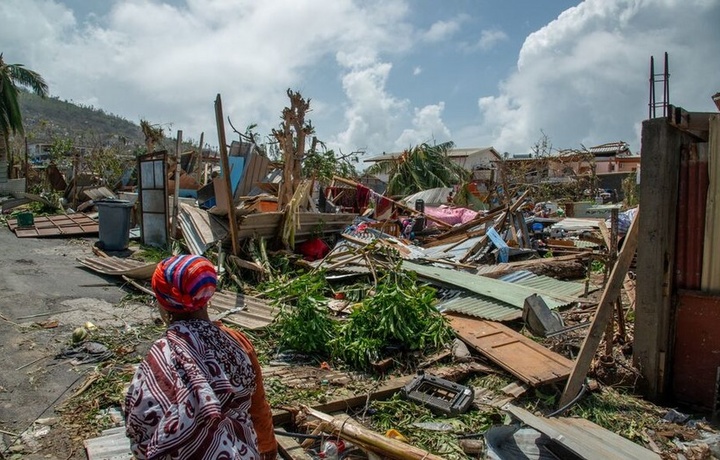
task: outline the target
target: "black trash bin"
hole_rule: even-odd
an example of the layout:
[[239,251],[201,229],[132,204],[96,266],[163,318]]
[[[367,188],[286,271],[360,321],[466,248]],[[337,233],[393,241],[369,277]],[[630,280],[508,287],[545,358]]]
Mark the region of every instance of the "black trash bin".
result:
[[104,250],[115,251],[121,251],[127,249],[129,244],[130,219],[133,206],[129,201],[121,200],[103,200],[94,202],[98,209],[99,219],[99,240]]

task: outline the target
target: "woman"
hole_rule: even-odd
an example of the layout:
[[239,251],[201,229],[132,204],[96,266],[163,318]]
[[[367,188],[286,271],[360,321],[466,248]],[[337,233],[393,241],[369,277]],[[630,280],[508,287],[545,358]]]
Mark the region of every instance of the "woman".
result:
[[217,276],[213,265],[204,257],[184,255],[169,258],[159,263],[152,277],[152,287],[160,306],[168,315],[170,323],[166,332],[153,345],[136,372],[126,397],[126,432],[131,441],[132,453],[139,459],[275,459],[277,452],[270,409],[265,397],[260,366],[253,347],[244,335],[211,322],[207,310],[207,303],[215,292]]

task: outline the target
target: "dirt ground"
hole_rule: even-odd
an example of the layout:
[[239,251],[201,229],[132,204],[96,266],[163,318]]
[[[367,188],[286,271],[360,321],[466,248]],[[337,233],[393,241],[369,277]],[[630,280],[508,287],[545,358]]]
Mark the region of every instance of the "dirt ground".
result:
[[127,294],[115,279],[105,278],[82,267],[75,258],[92,256],[91,246],[96,239],[19,239],[4,226],[0,230],[0,316],[0,351],[5,371],[0,373],[0,428],[2,435],[0,450],[4,458],[43,459],[86,459],[82,439],[71,438],[59,423],[54,408],[74,392],[94,368],[93,364],[73,364],[71,359],[55,359],[56,355],[66,349],[71,343],[73,330],[89,321],[99,328],[131,328],[152,322],[158,315],[151,307],[127,300]]

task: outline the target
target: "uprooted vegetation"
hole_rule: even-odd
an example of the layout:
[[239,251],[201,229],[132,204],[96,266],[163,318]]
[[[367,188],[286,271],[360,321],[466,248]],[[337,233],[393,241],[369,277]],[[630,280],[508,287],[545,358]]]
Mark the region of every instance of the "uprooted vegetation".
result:
[[[370,370],[373,364],[387,357],[388,352],[405,353],[411,352],[432,353],[448,343],[452,337],[452,331],[444,318],[434,307],[435,289],[418,282],[415,275],[401,269],[399,261],[391,258],[388,262],[377,266],[374,271],[375,283],[360,294],[356,285],[331,287],[323,270],[314,270],[288,280],[282,279],[262,285],[260,289],[274,300],[279,312],[274,328],[280,348],[319,356],[320,361],[331,360],[355,370]],[[328,304],[332,297],[349,302],[345,297],[351,297],[356,300],[349,306],[349,315],[343,318],[334,318]]]

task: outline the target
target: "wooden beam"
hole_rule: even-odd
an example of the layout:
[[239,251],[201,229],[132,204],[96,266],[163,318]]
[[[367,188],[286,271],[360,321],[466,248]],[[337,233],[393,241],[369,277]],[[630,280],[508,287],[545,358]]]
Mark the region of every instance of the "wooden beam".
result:
[[218,94],[215,101],[215,111],[219,145],[223,176],[226,184],[228,204],[228,215],[232,248],[232,254],[237,256],[239,242],[237,236],[238,231],[234,200],[230,175],[230,170],[226,140],[225,133],[223,112],[222,108],[221,95]]
[[286,460],[312,460],[313,457],[306,453],[299,443],[292,437],[281,434],[282,433],[286,433],[284,429],[276,427],[275,432],[281,432],[275,435],[278,446],[278,452],[281,457]]
[[639,209],[628,232],[622,249],[613,268],[608,281],[602,294],[594,317],[587,335],[584,341],[567,382],[565,389],[560,399],[559,406],[563,407],[575,398],[581,389],[582,383],[586,376],[606,328],[612,317],[615,302],[618,297],[625,275],[629,268],[636,250],[638,238]]
[[[313,406],[314,409],[329,413],[347,410],[362,406],[373,400],[381,400],[389,398],[399,391],[414,379],[416,375],[406,375],[408,376],[394,377],[382,382],[372,393],[346,396]],[[469,363],[452,366],[447,366],[430,370],[426,370],[426,373],[451,381],[459,381],[469,377],[476,373],[482,372],[489,373],[495,371],[477,363]],[[293,419],[290,412],[284,411],[273,411],[273,422],[276,427],[289,422]]]
[[203,158],[204,133],[205,132],[201,132],[199,144],[199,154],[197,159],[194,164],[195,170],[195,177],[197,182],[202,185],[206,185],[202,180],[202,173],[205,167],[205,162]]
[[388,437],[364,427],[345,414],[336,417],[314,409],[305,407],[303,410],[306,414],[321,420],[320,427],[330,432],[334,435],[379,454],[386,458],[401,460],[442,460],[444,458],[396,439]]

